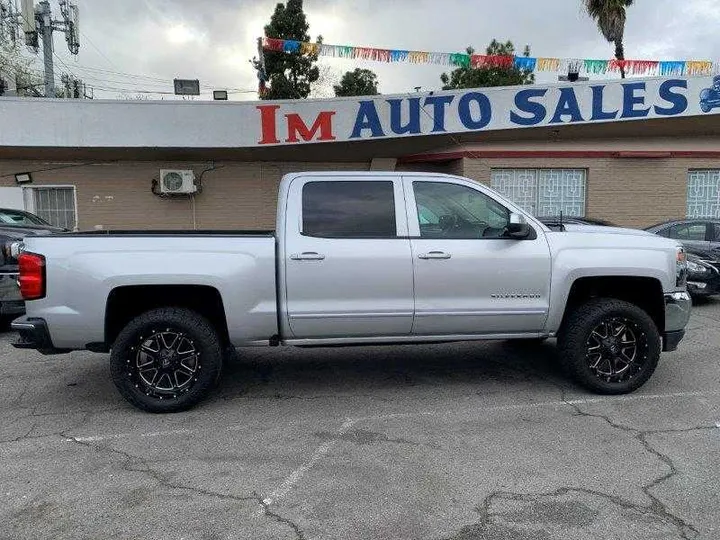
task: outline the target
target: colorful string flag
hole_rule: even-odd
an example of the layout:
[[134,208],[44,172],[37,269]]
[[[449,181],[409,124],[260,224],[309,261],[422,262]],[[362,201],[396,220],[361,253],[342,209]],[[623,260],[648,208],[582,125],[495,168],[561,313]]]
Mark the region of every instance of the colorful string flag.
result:
[[641,60],[631,59],[625,60],[511,56],[480,55],[461,53],[414,51],[402,49],[385,49],[299,42],[266,37],[262,39],[262,46],[266,51],[292,53],[315,54],[325,57],[343,58],[395,63],[430,64],[454,67],[476,67],[514,68],[531,72],[547,72],[566,73],[570,71],[591,75],[603,75],[624,70],[626,74],[649,76],[707,76],[720,73],[720,63],[701,60],[675,61],[659,60]]

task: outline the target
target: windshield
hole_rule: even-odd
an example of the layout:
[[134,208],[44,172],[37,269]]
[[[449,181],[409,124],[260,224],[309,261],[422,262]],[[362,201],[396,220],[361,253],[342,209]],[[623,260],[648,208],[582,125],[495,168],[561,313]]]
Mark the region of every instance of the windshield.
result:
[[50,224],[46,222],[39,217],[26,212],[15,210],[8,210],[4,209],[0,211],[0,224],[20,226],[49,226]]

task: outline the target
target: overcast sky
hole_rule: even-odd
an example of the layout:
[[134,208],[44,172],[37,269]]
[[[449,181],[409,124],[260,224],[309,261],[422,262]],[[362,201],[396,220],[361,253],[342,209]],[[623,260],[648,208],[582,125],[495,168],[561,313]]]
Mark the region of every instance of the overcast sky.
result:
[[[55,36],[55,50],[65,66],[58,64],[58,71],[69,71],[96,88],[95,97],[117,97],[119,93],[135,94],[139,91],[172,91],[172,78],[199,78],[206,90],[228,88],[248,92],[232,94],[232,99],[254,99],[258,81],[248,61],[255,53],[256,41],[278,2],[259,0],[79,0],[81,24],[81,48],[79,56],[70,55],[60,35]],[[304,0],[312,37],[322,34],[326,43],[359,46],[461,53],[470,44],[482,50],[491,39],[512,40],[518,49],[529,43],[533,56],[595,58],[610,58],[614,48],[604,40],[581,8],[581,0],[394,0]],[[636,0],[636,5],[629,9],[625,51],[628,58],[720,60],[720,0]],[[439,88],[443,66],[388,64],[340,59],[320,59],[328,81],[355,67],[368,67],[378,73],[381,93],[411,92],[416,85],[428,90]],[[558,75],[543,74],[538,80],[547,83]],[[320,93],[332,92],[329,83]],[[57,0],[52,0],[54,11],[58,12]]]

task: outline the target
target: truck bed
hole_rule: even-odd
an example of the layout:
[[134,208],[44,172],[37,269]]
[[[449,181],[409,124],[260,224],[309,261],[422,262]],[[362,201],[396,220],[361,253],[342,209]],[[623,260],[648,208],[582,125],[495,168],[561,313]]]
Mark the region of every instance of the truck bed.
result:
[[47,320],[53,342],[57,348],[84,348],[88,342],[105,342],[107,326],[106,313],[108,302],[137,303],[143,299],[142,287],[163,286],[170,290],[170,301],[182,303],[187,294],[180,288],[191,286],[194,291],[204,291],[199,301],[206,303],[220,299],[227,323],[228,338],[236,345],[266,341],[277,334],[276,263],[276,241],[272,231],[99,231],[72,233],[26,239],[25,246],[26,251],[42,254],[46,258],[47,297],[32,301],[33,315]]

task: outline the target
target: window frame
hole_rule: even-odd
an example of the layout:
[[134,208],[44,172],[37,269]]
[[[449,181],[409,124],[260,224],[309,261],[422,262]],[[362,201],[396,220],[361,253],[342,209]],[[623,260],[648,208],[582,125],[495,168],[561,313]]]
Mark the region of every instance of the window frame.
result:
[[493,185],[493,173],[497,171],[513,171],[516,175],[518,171],[533,171],[535,173],[534,197],[533,205],[535,212],[523,209],[525,213],[533,215],[533,217],[555,217],[551,215],[546,216],[539,211],[541,203],[540,178],[542,171],[578,171],[584,173],[584,178],[582,208],[582,215],[572,215],[562,212],[569,217],[574,217],[583,218],[587,217],[588,201],[588,189],[590,173],[589,168],[585,167],[492,167],[490,170],[490,186],[496,191],[500,191]]
[[[495,241],[500,240],[513,242],[534,240],[538,238],[538,230],[544,231],[549,230],[533,216],[523,210],[512,202],[483,184],[462,177],[446,176],[415,175],[411,173],[402,175],[407,209],[407,226],[410,240],[434,241],[441,242],[446,240],[459,241],[457,240],[472,241],[482,240]],[[525,217],[530,228],[530,233],[528,237],[520,240],[507,237],[451,238],[429,238],[421,236],[417,203],[413,186],[414,182],[423,183],[440,183],[461,186],[480,193],[504,208],[511,214],[515,213]]]
[[28,186],[23,186],[26,211],[45,219],[37,213],[37,209],[35,201],[35,192],[39,190],[48,189],[72,189],[73,197],[73,203],[75,219],[75,223],[70,227],[66,227],[70,230],[78,230],[79,226],[79,210],[78,203],[77,186],[73,184],[38,184],[40,185]]
[[[363,177],[338,175],[330,177],[303,177],[297,186],[296,197],[299,202],[297,216],[297,232],[301,237],[326,240],[346,241],[359,240],[394,240],[407,238],[407,222],[405,218],[405,200],[400,180],[395,177]],[[393,200],[395,215],[395,236],[325,236],[310,234],[305,231],[304,217],[305,213],[304,196],[305,187],[312,183],[347,183],[380,182],[393,184]]]

